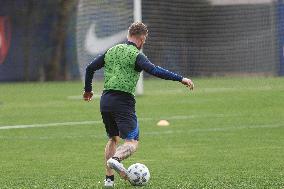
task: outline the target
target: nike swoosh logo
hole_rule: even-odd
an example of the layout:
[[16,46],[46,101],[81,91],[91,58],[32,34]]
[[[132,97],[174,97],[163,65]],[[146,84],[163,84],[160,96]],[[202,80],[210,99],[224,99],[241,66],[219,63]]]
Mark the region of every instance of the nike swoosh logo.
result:
[[121,31],[113,35],[101,38],[98,38],[95,32],[95,24],[92,24],[89,29],[86,35],[85,44],[85,48],[88,53],[92,55],[96,55],[100,53],[104,52],[114,45],[122,41],[126,38],[127,32],[127,30]]

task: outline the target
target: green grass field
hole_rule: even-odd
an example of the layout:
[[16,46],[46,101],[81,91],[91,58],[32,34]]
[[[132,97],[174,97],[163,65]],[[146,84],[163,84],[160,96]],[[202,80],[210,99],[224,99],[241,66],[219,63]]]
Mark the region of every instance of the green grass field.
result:
[[[153,80],[145,80],[145,95],[137,97],[137,110],[140,126],[140,143],[139,150],[130,158],[123,163],[127,167],[133,163],[138,162],[146,164],[151,172],[151,179],[148,185],[141,188],[151,188],[172,189],[177,188],[190,189],[213,188],[244,189],[251,188],[284,189],[284,78],[212,78],[210,79],[195,79],[196,90],[191,92],[180,84],[171,81]],[[72,188],[76,189],[91,188],[101,188],[104,177],[103,152],[107,140],[103,125],[100,120],[99,103],[98,96],[90,104],[80,100],[83,85],[79,82],[59,83],[9,83],[0,85],[0,187],[9,189],[16,188]],[[116,188],[133,188],[130,184],[123,181],[116,177]],[[167,119],[172,124],[167,127],[157,127],[156,123],[161,119]],[[95,83],[95,91],[98,95],[102,89],[102,83]],[[29,124],[31,128],[21,128],[13,129],[9,126],[24,126]]]

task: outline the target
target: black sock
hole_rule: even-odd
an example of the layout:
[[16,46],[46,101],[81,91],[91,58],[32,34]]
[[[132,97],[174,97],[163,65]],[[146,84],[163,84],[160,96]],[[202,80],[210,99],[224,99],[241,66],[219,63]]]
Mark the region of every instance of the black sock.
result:
[[121,161],[118,157],[112,157],[112,159],[114,159],[118,161],[118,162],[122,162]]
[[106,180],[109,179],[112,181],[114,181],[114,175],[108,176],[106,174]]

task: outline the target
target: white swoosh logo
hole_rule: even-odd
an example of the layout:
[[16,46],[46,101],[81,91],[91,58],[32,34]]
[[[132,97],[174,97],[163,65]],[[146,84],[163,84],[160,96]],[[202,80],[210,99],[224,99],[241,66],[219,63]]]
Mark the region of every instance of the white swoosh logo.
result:
[[115,44],[120,42],[124,40],[125,39],[127,34],[127,30],[121,31],[113,35],[102,38],[98,38],[95,32],[95,24],[92,24],[89,29],[86,36],[85,43],[85,48],[88,53],[92,55],[95,55],[104,52]]

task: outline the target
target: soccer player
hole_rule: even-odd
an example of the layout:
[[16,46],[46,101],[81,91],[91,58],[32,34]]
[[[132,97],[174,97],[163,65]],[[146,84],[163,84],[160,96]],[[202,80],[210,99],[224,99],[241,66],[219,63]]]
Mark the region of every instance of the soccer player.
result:
[[[143,70],[150,74],[163,79],[177,81],[183,84],[193,90],[194,86],[193,82],[189,79],[155,65],[151,63],[145,55],[139,51],[143,46],[148,35],[148,30],[146,25],[141,22],[135,22],[129,27],[127,37],[128,41],[124,44],[119,44],[114,46],[108,50],[102,55],[97,56],[95,60],[88,65],[86,69],[84,93],[83,97],[85,101],[90,101],[93,95],[92,86],[92,80],[95,71],[104,67],[104,90],[100,102],[100,108],[101,114],[106,131],[109,138],[105,148],[105,160],[106,172],[105,187],[114,187],[114,170],[123,178],[127,180],[127,171],[122,164],[121,161],[129,157],[137,150],[139,137],[139,128],[135,110],[135,97],[134,95],[137,82],[141,71]],[[117,147],[120,138],[124,140],[124,144],[118,147]]]

